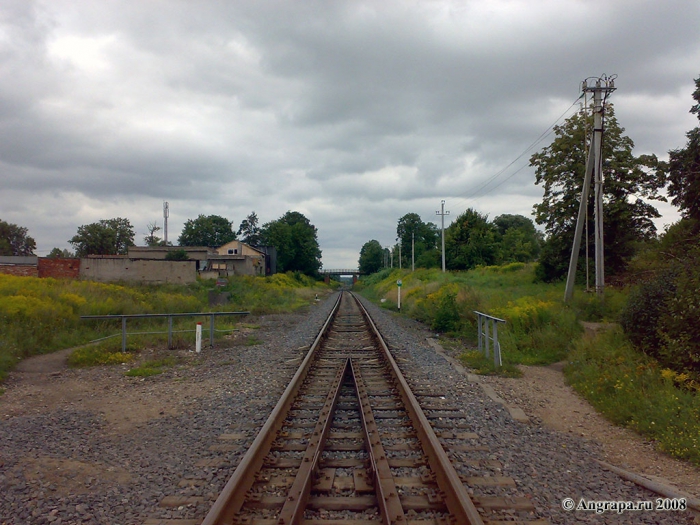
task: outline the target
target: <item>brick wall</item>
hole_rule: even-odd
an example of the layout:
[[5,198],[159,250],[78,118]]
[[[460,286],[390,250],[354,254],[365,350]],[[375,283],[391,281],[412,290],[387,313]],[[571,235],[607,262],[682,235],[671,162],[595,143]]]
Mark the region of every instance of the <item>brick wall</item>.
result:
[[0,264],[0,273],[10,274],[16,276],[25,276],[38,277],[38,269],[36,265],[16,265]]
[[38,276],[43,278],[45,277],[79,279],[80,275],[80,259],[39,258],[38,263]]

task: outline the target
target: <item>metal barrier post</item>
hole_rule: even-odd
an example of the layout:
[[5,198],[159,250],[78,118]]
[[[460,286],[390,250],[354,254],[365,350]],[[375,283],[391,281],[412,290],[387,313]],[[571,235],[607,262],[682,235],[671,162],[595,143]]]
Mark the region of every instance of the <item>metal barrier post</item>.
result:
[[126,317],[122,316],[121,321],[122,319],[122,352],[125,353],[126,351],[126,342],[127,338],[126,323]]
[[485,328],[484,332],[485,346],[484,354],[487,359],[489,356],[489,321],[490,321],[488,317],[486,317],[485,320]]
[[210,348],[213,348],[214,344],[214,333],[215,331],[214,326],[214,322],[215,316],[212,314],[210,317],[210,336],[209,338]]
[[[479,350],[483,350],[484,357],[490,358],[489,344],[489,340],[493,341],[493,353],[494,363],[496,367],[502,366],[502,360],[500,344],[498,340],[498,333],[497,326],[499,322],[505,324],[506,321],[483,313],[478,311],[472,311],[477,315],[478,335],[478,344]],[[489,322],[493,323],[493,327],[489,327]]]
[[498,341],[497,327],[498,323],[494,318],[493,323],[493,332],[494,354],[494,365],[499,368],[502,364],[500,349],[500,345]]
[[168,349],[172,349],[173,347],[172,337],[173,321],[172,316],[168,316]]
[[478,313],[477,312],[478,330],[478,350],[482,352],[482,316]]

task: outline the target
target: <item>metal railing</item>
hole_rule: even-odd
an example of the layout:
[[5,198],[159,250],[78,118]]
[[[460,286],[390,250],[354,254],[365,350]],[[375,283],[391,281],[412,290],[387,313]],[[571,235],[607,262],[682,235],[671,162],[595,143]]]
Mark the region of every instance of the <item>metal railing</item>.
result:
[[477,315],[478,335],[478,349],[483,352],[485,357],[489,358],[489,341],[493,342],[494,365],[498,367],[502,366],[500,344],[498,340],[498,323],[506,323],[506,321],[477,311],[473,311]]
[[[209,346],[213,347],[215,328],[215,317],[226,316],[241,316],[248,315],[250,311],[242,311],[240,312],[209,312],[187,313],[146,314],[127,314],[105,315],[93,315],[81,316],[80,319],[88,320],[101,319],[121,319],[122,352],[126,351],[127,332],[126,328],[127,324],[127,319],[146,318],[168,318],[168,348],[172,348],[173,320],[174,317],[185,317],[210,316],[209,337]],[[167,333],[165,332],[141,332],[138,334],[151,333]],[[133,332],[132,335],[137,335]]]

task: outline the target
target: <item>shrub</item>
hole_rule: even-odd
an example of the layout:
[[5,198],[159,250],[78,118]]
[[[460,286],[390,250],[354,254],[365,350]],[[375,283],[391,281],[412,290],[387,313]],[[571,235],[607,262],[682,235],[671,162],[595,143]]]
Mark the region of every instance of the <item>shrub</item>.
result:
[[189,257],[187,251],[183,249],[176,250],[170,251],[165,255],[165,260],[172,261],[185,261],[189,260]]
[[431,328],[439,332],[447,332],[454,331],[459,327],[460,317],[457,305],[455,293],[448,289],[440,293],[438,301],[438,307],[435,313],[432,323]]
[[659,353],[662,342],[658,332],[659,321],[666,302],[676,292],[676,284],[677,270],[666,270],[661,272],[653,279],[635,289],[630,293],[626,307],[620,313],[620,323],[632,343],[646,353],[654,357],[659,357]]

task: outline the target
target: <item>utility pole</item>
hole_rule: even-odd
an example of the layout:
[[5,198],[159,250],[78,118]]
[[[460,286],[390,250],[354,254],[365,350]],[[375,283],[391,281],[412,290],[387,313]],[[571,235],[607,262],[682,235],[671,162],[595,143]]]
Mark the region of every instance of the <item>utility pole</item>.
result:
[[402,265],[401,248],[401,238],[397,238],[397,240],[399,248],[399,269],[402,269]]
[[593,135],[587,160],[581,199],[567,278],[564,301],[569,302],[573,296],[573,290],[583,228],[589,195],[591,180],[594,175],[595,196],[594,194],[595,228],[594,234],[595,240],[595,268],[596,290],[597,295],[602,299],[604,292],[604,262],[603,229],[603,196],[602,149],[604,101],[608,94],[615,90],[614,82],[615,76],[598,79],[593,87],[587,86],[587,80],[582,83],[583,92],[593,92],[593,114],[594,118]]
[[415,232],[412,232],[412,272],[416,271],[415,270]]
[[165,200],[163,204],[164,227],[164,243],[167,247],[168,239],[168,230],[167,223],[169,215],[169,203]]
[[449,215],[449,211],[445,212],[444,208],[445,200],[441,200],[441,211],[436,211],[436,214],[441,216],[441,233],[442,255],[442,270],[443,274],[446,270],[445,257],[445,247],[444,224],[444,219],[445,215]]

